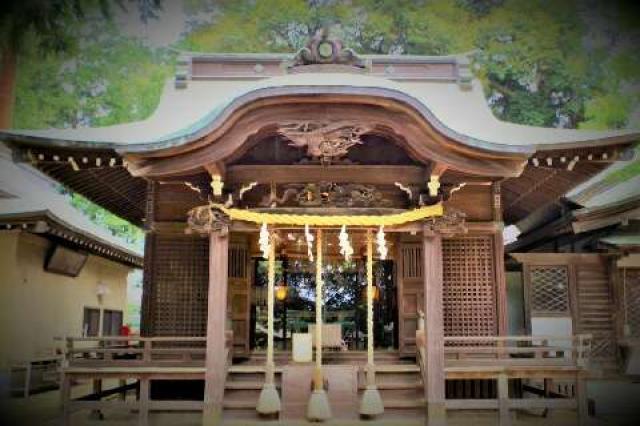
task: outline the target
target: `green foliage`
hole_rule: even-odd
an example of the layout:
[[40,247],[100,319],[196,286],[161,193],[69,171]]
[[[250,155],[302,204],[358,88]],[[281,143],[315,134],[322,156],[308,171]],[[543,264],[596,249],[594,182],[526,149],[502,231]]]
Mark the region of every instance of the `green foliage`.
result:
[[[97,14],[103,19],[111,19],[114,5],[126,11],[125,0],[52,0],[42,1],[24,0],[22,1],[5,1],[0,8],[0,49],[9,49],[21,53],[27,38],[35,42],[41,53],[49,54],[53,52],[60,53],[73,51],[78,41],[78,37],[74,30],[89,16]],[[136,3],[141,21],[145,23],[150,19],[155,19],[161,7],[162,0],[128,0],[129,3]]]
[[[75,24],[83,17],[85,2],[77,0],[54,0],[46,2],[24,1],[7,1],[0,9],[0,46],[3,50],[8,49],[15,51],[20,51],[26,39],[31,38],[37,39],[37,45],[42,52],[58,52],[69,51],[76,41],[68,29]],[[106,3],[101,1],[106,6]]]
[[141,42],[118,35],[111,25],[95,22],[85,35],[95,41],[79,44],[74,56],[49,55],[44,57],[35,48],[27,49],[20,58],[15,109],[14,127],[23,128],[102,126],[147,118],[155,109],[159,101],[163,85],[172,72],[172,56],[161,50],[154,51],[144,46]]
[[71,205],[82,212],[93,222],[109,231],[113,235],[123,239],[132,244],[138,244],[144,240],[144,232],[139,228],[111,213],[80,195],[76,193],[72,193],[70,199]]
[[139,332],[141,323],[141,305],[139,301],[133,301],[135,302],[128,301],[126,309],[126,313],[127,323],[130,327]]
[[618,183],[624,182],[636,176],[640,175],[640,161],[636,160],[615,172],[614,172],[609,175],[604,179],[604,183],[608,185],[614,185]]
[[[640,77],[640,60],[635,53],[638,30],[626,24],[625,5],[598,6],[591,17],[581,9],[578,1],[540,0],[350,0],[260,0],[188,0],[184,6],[189,17],[204,12],[212,17],[211,23],[195,25],[179,44],[180,49],[209,52],[291,52],[298,49],[323,26],[330,26],[333,33],[359,52],[383,54],[448,54],[476,50],[474,70],[483,83],[495,114],[502,119],[518,123],[545,126],[598,128],[623,126],[629,124],[628,115],[640,107],[640,98],[626,94],[637,85]],[[96,41],[80,44],[73,59],[50,55],[43,57],[35,48],[21,58],[16,126],[21,127],[104,125],[141,119],[149,115],[157,104],[164,80],[170,75],[173,58],[163,50],[154,51],[135,41],[116,34],[116,29],[97,24],[95,20],[83,26],[96,28],[92,34],[82,36]],[[143,17],[157,15],[156,1],[136,1]],[[625,28],[624,33],[612,38],[609,27]]]
[[[238,1],[219,2],[217,17],[211,24],[201,26],[183,40],[181,47],[189,50],[219,52],[290,52],[301,47],[316,30],[326,24],[350,46],[362,53],[392,54],[423,54],[440,55],[475,50],[475,71],[484,84],[495,114],[502,119],[518,123],[541,126],[578,127],[584,122],[587,127],[607,125],[618,127],[628,122],[618,116],[630,113],[640,102],[635,98],[601,111],[600,106],[619,89],[621,81],[637,81],[640,77],[640,61],[635,54],[636,44],[619,42],[612,51],[608,37],[608,26],[624,26],[631,40],[636,40],[636,30],[623,24],[623,7],[593,12],[606,15],[609,20],[594,27],[586,24],[584,14],[578,1],[540,0],[436,0],[429,1],[387,0],[317,1],[294,0]],[[194,0],[190,6],[194,11],[203,6]]]
[[549,7],[549,1],[536,0],[528,1],[510,0],[484,17],[478,28],[476,44],[480,51],[477,56],[478,73],[487,86],[489,93],[497,92],[502,96],[500,101],[493,105],[495,112],[505,120],[529,125],[574,127],[582,118],[582,105],[584,101],[585,70],[581,68],[585,62],[584,49],[580,49],[580,32],[576,31],[581,26],[574,10],[556,5]]
[[586,120],[580,124],[580,128],[587,129],[603,129],[622,128],[626,125],[632,104],[632,100],[630,96],[614,93],[609,93],[592,98],[586,102],[585,114]]

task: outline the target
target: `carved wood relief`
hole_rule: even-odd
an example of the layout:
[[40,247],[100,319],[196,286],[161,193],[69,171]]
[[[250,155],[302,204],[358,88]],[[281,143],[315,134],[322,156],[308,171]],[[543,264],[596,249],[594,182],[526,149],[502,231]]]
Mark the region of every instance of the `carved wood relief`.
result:
[[323,164],[329,164],[336,159],[343,157],[348,153],[349,149],[356,145],[362,144],[361,136],[366,133],[370,132],[372,128],[366,125],[360,125],[349,121],[327,122],[316,122],[304,121],[306,122],[290,123],[284,124],[279,127],[277,133],[290,141],[290,146],[298,148],[306,148],[306,153],[308,157],[319,160]]
[[260,203],[260,207],[279,207],[283,206],[296,207],[391,207],[392,203],[376,186],[360,184],[342,184],[327,182],[304,184],[292,184],[284,185],[282,195],[278,196],[276,187],[272,185],[271,192],[263,197]]
[[229,218],[218,210],[214,210],[207,204],[190,209],[188,213],[186,233],[195,233],[207,234],[216,231],[227,232],[230,222]]

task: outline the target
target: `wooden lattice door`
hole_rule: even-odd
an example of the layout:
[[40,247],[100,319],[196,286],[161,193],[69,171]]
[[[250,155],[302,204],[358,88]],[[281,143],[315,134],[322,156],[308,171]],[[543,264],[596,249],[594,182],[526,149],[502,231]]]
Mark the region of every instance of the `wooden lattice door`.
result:
[[495,254],[492,237],[488,235],[471,235],[463,237],[449,238],[443,240],[443,305],[445,335],[452,336],[476,336],[497,335],[496,286],[495,282],[494,259]]
[[423,266],[424,260],[422,254],[422,241],[402,241],[399,246],[398,277],[398,320],[399,351],[401,355],[410,355],[415,353],[416,345],[415,338],[418,322],[418,310],[424,311],[424,295]]
[[[497,310],[495,262],[495,251],[491,235],[470,235],[468,236],[443,239],[442,249],[443,269],[443,311],[445,336],[484,336],[497,334]],[[398,276],[399,322],[399,343],[400,353],[408,355],[415,352],[415,332],[417,328],[418,310],[423,310],[424,302],[424,260],[422,256],[422,241],[401,241],[399,248]]]
[[152,236],[147,246],[147,258],[145,265],[144,311],[145,325],[145,334],[151,336],[202,336],[206,335],[209,268],[209,239],[191,235],[157,234]]
[[249,242],[245,235],[232,235],[229,246],[228,267],[228,299],[230,316],[233,333],[233,337],[234,355],[248,355],[250,350],[250,307]]

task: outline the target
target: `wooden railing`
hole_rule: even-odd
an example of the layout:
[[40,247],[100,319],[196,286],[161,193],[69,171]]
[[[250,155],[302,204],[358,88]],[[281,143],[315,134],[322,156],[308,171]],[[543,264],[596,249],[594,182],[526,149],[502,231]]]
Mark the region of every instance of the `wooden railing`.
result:
[[[588,367],[591,348],[592,336],[587,334],[571,336],[449,336],[444,338],[445,366],[445,376],[447,380],[461,381],[478,380],[492,381],[497,384],[497,398],[446,399],[446,408],[450,410],[489,409],[499,410],[499,426],[509,426],[511,422],[510,410],[518,408],[525,409],[535,408],[554,409],[577,409],[580,425],[586,421],[587,415],[585,372]],[[540,398],[515,398],[509,391],[510,381],[517,383],[529,383],[533,381],[542,381],[544,388],[535,394]],[[420,315],[416,337],[417,350],[416,357],[424,379],[430,373],[425,370],[427,356],[424,324]],[[575,392],[571,395],[560,395],[552,391],[554,380],[574,383]],[[528,385],[532,389],[537,389]]]
[[[107,408],[138,409],[138,424],[142,426],[148,425],[148,415],[151,410],[180,411],[202,410],[204,405],[202,400],[180,400],[170,401],[149,399],[150,382],[156,380],[205,380],[206,337],[149,337],[127,336],[125,337],[87,337],[65,338],[66,346],[62,372],[62,383],[61,394],[63,409],[63,425],[70,425],[70,412],[81,409],[100,410]],[[77,399],[71,399],[71,386],[74,381],[91,379],[94,385],[94,394]],[[231,364],[233,335],[229,330],[226,335],[225,357],[227,361],[227,368]],[[106,379],[120,379],[120,389],[102,392],[102,382]],[[128,380],[133,380],[138,396],[135,401],[125,399],[125,392],[133,387]],[[121,393],[122,398],[118,400],[103,400],[104,396]]]
[[445,360],[447,366],[468,365],[509,365],[516,366],[520,365],[541,366],[564,366],[587,367],[590,354],[592,337],[586,333],[572,336],[451,336],[445,337]]
[[204,365],[206,337],[145,337],[133,336],[119,337],[111,336],[109,337],[66,337],[65,360],[67,366],[95,366],[99,365],[118,366],[138,366],[169,365],[194,366]]

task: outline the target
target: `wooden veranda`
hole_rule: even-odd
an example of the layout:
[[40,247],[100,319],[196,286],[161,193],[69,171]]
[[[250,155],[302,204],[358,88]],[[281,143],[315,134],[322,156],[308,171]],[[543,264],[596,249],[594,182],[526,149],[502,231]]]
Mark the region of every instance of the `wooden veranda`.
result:
[[[576,410],[580,425],[587,417],[585,383],[590,347],[589,336],[580,335],[561,338],[554,336],[466,336],[445,338],[445,377],[448,396],[445,401],[446,410],[498,410],[501,426],[510,425],[512,421],[512,410],[546,409],[551,410]],[[132,336],[119,338],[67,338],[62,391],[65,425],[71,424],[71,413],[81,410],[127,409],[136,411],[139,425],[149,425],[149,413],[153,411],[201,411],[205,408],[203,399],[183,400],[151,399],[149,390],[151,381],[191,380],[203,381],[205,377],[205,338],[183,337],[145,338]],[[392,392],[417,385],[417,398],[394,399],[391,392],[388,401],[383,397],[390,410],[417,409],[407,417],[424,416],[426,405],[424,386],[428,381],[425,350],[420,349],[416,358],[405,359],[402,363],[388,362],[391,358],[382,351],[377,355],[380,361],[378,367],[381,389]],[[242,410],[254,412],[253,417],[240,417],[246,420],[259,421],[260,417],[255,413],[255,400],[249,398],[242,400],[233,398],[232,392],[239,389],[251,390],[261,383],[246,380],[231,381],[229,375],[261,376],[265,372],[263,364],[234,362],[228,349],[224,372],[226,390],[224,408],[229,412],[228,421],[235,419],[233,413]],[[101,390],[101,381],[116,379],[122,382],[121,398],[105,400],[101,391],[81,399],[71,399],[70,389],[73,382],[90,379]],[[357,392],[361,392],[364,386],[363,376],[364,358],[341,359],[343,354],[337,353],[329,363],[355,365],[357,373]],[[284,357],[276,357],[280,391],[284,393],[286,384],[281,377],[291,362],[283,352]],[[136,392],[135,398],[124,394],[133,388]],[[425,338],[421,329],[416,335],[419,342]],[[393,375],[390,380],[385,373]],[[112,390],[105,395],[114,395]],[[232,341],[229,333],[227,342]]]

